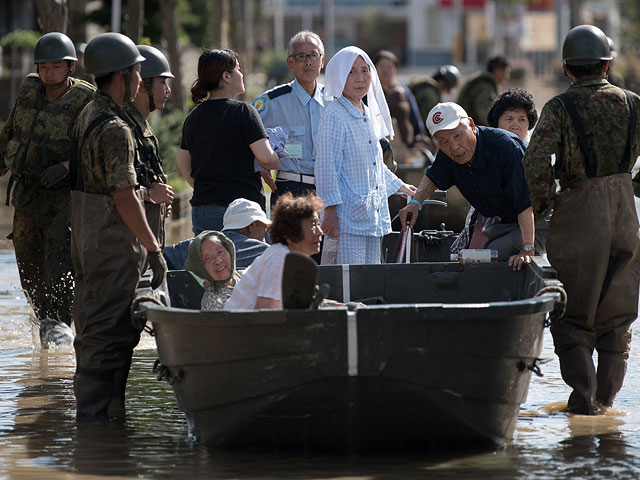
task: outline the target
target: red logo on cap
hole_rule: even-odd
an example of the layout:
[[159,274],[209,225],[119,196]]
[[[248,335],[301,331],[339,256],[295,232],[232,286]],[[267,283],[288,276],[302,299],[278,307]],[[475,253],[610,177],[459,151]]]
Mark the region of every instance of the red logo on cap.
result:
[[443,120],[441,113],[442,112],[437,112],[433,115],[432,120],[432,121],[434,124],[438,124],[442,122]]

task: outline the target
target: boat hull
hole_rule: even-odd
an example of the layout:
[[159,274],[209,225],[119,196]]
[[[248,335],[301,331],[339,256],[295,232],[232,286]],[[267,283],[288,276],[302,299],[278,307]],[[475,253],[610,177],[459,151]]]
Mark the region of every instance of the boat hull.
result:
[[[201,442],[219,447],[318,450],[363,453],[374,451],[399,451],[500,444],[512,437],[520,405],[526,398],[531,370],[540,354],[546,313],[554,309],[558,299],[554,293],[531,298],[544,284],[557,283],[531,268],[519,277],[502,263],[501,270],[492,265],[468,267],[455,264],[414,264],[402,265],[357,266],[321,268],[320,277],[332,285],[333,298],[346,301],[374,297],[377,292],[389,303],[351,312],[344,309],[316,310],[206,312],[146,305],[146,314],[155,332],[159,358],[193,434]],[[173,302],[189,306],[197,295],[190,278],[177,271],[170,280]],[[470,303],[452,303],[447,297],[460,298],[468,283],[477,283],[479,278],[488,279],[483,287],[465,296]],[[490,281],[506,274],[502,287]],[[419,303],[399,303],[404,298],[417,298]]]

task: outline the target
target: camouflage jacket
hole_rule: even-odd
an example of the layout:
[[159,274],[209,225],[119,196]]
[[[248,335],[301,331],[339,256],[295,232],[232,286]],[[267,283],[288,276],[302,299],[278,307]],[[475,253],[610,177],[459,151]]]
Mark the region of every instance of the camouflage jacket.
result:
[[[561,190],[573,186],[587,178],[583,156],[580,149],[577,134],[568,113],[558,98],[553,98],[544,106],[524,158],[526,177],[535,214],[544,215],[554,207],[556,188],[555,178],[559,179]],[[628,133],[630,114],[624,91],[603,79],[579,81],[567,90],[572,98],[585,127],[589,154],[596,166],[596,176],[605,176],[618,173],[619,165],[624,156]],[[631,152],[629,172],[640,154],[640,97],[633,94],[639,119]],[[640,185],[637,177],[634,181],[634,189],[637,196],[640,192]],[[551,165],[551,154],[555,154],[555,164],[558,168]]]
[[460,91],[457,103],[464,108],[467,113],[474,121],[475,125],[488,126],[487,115],[490,108],[498,94],[498,86],[493,75],[488,72],[481,72],[472,76],[465,84]]
[[166,183],[167,178],[162,169],[162,162],[159,151],[159,144],[151,126],[138,110],[133,103],[128,102],[122,107],[128,116],[128,122],[133,132],[138,149],[140,159],[144,168],[137,166],[136,171],[138,175],[138,183],[147,187],[155,182]]
[[[103,92],[96,91],[92,100],[81,113],[76,124],[76,133],[78,140],[78,174],[82,176],[83,186],[82,190],[87,193],[109,195],[115,192],[137,184],[135,167],[137,152],[136,145],[131,128],[127,122],[127,116],[121,107],[116,104],[110,96]],[[85,139],[85,131],[95,118],[106,115],[112,116],[92,130]]]
[[409,87],[414,95],[418,104],[423,123],[425,121],[429,112],[436,104],[441,102],[441,91],[436,81],[430,77],[424,77],[413,80],[409,85]]
[[39,180],[40,174],[49,166],[69,160],[72,133],[75,120],[80,112],[89,101],[95,88],[91,85],[81,80],[70,78],[71,86],[62,96],[51,102],[46,99],[43,86],[37,74],[29,74],[21,85],[15,105],[0,134],[0,175],[9,171],[21,181],[31,187],[43,188]]

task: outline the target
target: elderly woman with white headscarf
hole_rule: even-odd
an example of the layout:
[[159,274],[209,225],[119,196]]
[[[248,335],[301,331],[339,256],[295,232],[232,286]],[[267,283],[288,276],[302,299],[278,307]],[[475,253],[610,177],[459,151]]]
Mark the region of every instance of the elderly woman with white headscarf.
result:
[[[391,225],[387,197],[396,192],[413,195],[415,187],[404,183],[384,165],[379,140],[387,136],[393,137],[391,117],[376,70],[369,56],[358,47],[351,46],[342,49],[328,62],[325,75],[325,92],[336,98],[326,109],[318,128],[315,170],[317,195],[323,199],[325,206],[322,228],[325,234],[337,240],[337,264],[368,264],[381,262],[381,238],[391,231]],[[367,103],[362,102],[366,94]]]

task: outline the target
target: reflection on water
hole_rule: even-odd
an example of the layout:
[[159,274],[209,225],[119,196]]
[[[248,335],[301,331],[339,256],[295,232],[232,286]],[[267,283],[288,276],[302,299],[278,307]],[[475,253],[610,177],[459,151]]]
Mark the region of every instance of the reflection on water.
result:
[[[77,427],[75,423],[72,378],[75,366],[73,351],[41,350],[21,291],[13,253],[0,250],[0,479],[87,479],[108,476],[112,478],[261,479],[310,479],[341,478],[365,479],[410,478],[492,479],[587,478],[638,479],[640,475],[640,343],[636,334],[624,389],[616,400],[616,408],[599,417],[568,416],[562,412],[569,391],[560,378],[557,359],[543,366],[544,377],[533,377],[527,401],[522,407],[514,442],[496,450],[450,454],[355,458],[304,455],[254,454],[208,450],[193,443],[188,437],[184,417],[177,408],[168,384],[156,380],[151,368],[156,357],[153,340],[147,336],[135,353],[127,394],[127,419],[120,425]],[[553,357],[551,337],[546,331],[543,357]]]

